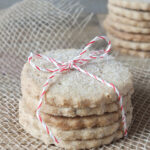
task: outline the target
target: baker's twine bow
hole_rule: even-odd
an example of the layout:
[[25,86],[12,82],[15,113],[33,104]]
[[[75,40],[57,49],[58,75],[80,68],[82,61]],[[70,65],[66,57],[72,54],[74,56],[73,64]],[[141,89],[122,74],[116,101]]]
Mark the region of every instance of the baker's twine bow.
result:
[[[62,62],[50,57],[40,54],[34,55],[31,53],[28,59],[29,62],[32,67],[40,71],[47,72],[51,73],[51,74],[46,81],[43,86],[42,94],[41,94],[40,98],[36,112],[36,115],[38,119],[39,120],[46,131],[50,136],[53,140],[54,142],[59,143],[59,141],[52,133],[52,131],[51,131],[43,120],[40,114],[40,110],[44,99],[44,95],[46,94],[49,84],[52,78],[54,78],[56,74],[61,73],[61,72],[73,69],[77,70],[80,72],[93,78],[107,86],[114,89],[114,90],[118,97],[120,108],[121,108],[122,120],[124,130],[124,134],[126,137],[127,133],[127,129],[125,112],[123,106],[123,99],[119,91],[115,86],[113,83],[110,83],[90,73],[85,70],[83,70],[80,66],[89,62],[89,61],[93,61],[91,60],[99,58],[105,58],[103,57],[107,56],[108,52],[110,52],[111,48],[111,43],[106,36],[96,36],[95,38],[88,43],[80,54],[73,59],[68,61],[69,62]],[[81,58],[88,50],[96,41],[101,40],[101,39],[106,41],[108,44],[106,48],[106,49],[103,50],[103,52],[102,54],[102,50],[96,51],[88,55],[88,57],[84,58],[83,57]],[[34,56],[44,59],[55,66],[57,68],[53,69],[43,68],[39,66],[36,65],[31,61]]]

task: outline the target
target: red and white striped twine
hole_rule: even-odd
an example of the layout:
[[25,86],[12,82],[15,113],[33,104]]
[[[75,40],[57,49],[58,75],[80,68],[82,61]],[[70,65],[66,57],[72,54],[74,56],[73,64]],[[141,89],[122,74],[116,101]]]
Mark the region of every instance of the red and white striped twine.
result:
[[[94,39],[89,42],[80,54],[73,59],[67,62],[63,63],[54,59],[55,58],[48,57],[44,55],[38,54],[34,56],[36,56],[46,60],[56,66],[56,68],[54,69],[41,68],[41,67],[36,65],[31,61],[33,57],[33,56],[32,52],[28,58],[28,60],[29,62],[32,67],[39,70],[39,71],[50,72],[51,74],[46,81],[43,86],[43,89],[40,98],[36,113],[36,115],[38,119],[39,120],[46,131],[54,141],[54,142],[59,143],[59,140],[52,134],[51,130],[49,130],[47,125],[46,124],[42,119],[40,114],[40,110],[43,102],[44,96],[48,88],[49,82],[50,82],[52,78],[54,78],[56,74],[67,70],[74,69],[75,69],[93,78],[107,86],[114,89],[115,93],[117,94],[121,110],[123,127],[124,127],[124,134],[126,137],[127,133],[127,129],[125,112],[123,106],[123,99],[119,91],[115,86],[113,83],[109,83],[106,81],[80,68],[80,65],[82,65],[89,62],[90,61],[97,58],[104,58],[108,53],[111,49],[111,42],[104,36],[96,36]],[[108,44],[106,48],[106,49],[103,50],[103,52],[102,54],[102,50],[96,51],[95,52],[90,54],[87,58],[81,58],[82,55],[87,52],[87,51],[92,45],[92,44],[101,39],[105,40]]]

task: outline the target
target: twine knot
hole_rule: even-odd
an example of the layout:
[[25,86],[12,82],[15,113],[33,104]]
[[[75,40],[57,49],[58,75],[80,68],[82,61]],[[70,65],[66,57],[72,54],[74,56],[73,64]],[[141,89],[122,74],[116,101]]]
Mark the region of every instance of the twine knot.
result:
[[74,61],[72,60],[68,62],[68,69],[73,69]]

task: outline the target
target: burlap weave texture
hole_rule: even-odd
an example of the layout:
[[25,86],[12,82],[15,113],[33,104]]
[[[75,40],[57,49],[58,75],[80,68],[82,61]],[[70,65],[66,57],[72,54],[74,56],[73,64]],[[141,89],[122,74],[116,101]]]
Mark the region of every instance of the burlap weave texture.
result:
[[[20,74],[22,67],[31,51],[42,52],[53,49],[62,48],[73,48],[71,47],[81,48],[82,44],[78,41],[78,37],[84,37],[86,42],[91,39],[86,35],[85,28],[91,17],[90,15],[83,19],[79,19],[82,12],[82,6],[77,3],[70,2],[63,0],[61,4],[56,1],[50,0],[26,0],[20,3],[19,3],[0,13],[0,149],[5,150],[19,150],[30,149],[34,150],[38,149],[43,150],[48,148],[54,150],[59,149],[52,145],[47,146],[30,135],[25,132],[18,122],[18,102],[21,97],[20,82]],[[108,149],[136,149],[141,150],[150,149],[150,66],[150,60],[117,55],[118,59],[119,60],[129,67],[134,76],[134,82],[135,92],[132,98],[134,108],[133,113],[133,120],[128,137],[110,145],[99,148],[103,150]]]

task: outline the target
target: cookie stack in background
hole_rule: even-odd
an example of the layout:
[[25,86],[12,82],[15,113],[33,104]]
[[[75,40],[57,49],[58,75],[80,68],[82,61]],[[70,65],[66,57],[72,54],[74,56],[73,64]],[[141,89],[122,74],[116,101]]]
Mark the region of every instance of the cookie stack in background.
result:
[[113,49],[118,51],[122,53],[125,53],[131,55],[143,57],[150,57],[150,1],[146,0],[132,0],[134,1],[128,0],[109,0],[108,5],[108,9],[109,13],[106,18],[104,22],[104,28],[106,29],[108,36],[112,42],[113,48]]
[[[56,137],[60,143],[54,143],[50,136],[46,132],[41,123],[36,116],[36,112],[38,105],[40,95],[42,90],[42,86],[51,73],[40,72],[34,68],[27,62],[24,66],[21,77],[22,98],[19,104],[19,121],[25,130],[33,136],[41,140],[47,144],[54,144],[59,147],[67,149],[84,149],[102,146],[102,145],[109,144],[113,141],[122,138],[124,134],[123,129],[121,115],[121,110],[118,98],[113,88],[111,88],[76,70],[72,70],[58,75],[53,79],[51,80],[48,91],[46,93],[44,101],[42,105],[40,114],[48,127]],[[127,68],[109,56],[106,60],[101,61],[100,59],[94,60],[86,65],[82,66],[82,68],[95,75],[101,77],[116,86],[123,97],[123,105],[126,115],[127,128],[129,127],[132,117],[132,111],[131,96],[133,93],[133,89],[132,76]],[[45,54],[46,56],[51,57],[64,62],[73,58],[79,54],[79,50],[72,49],[68,50],[59,50],[51,51]],[[54,69],[53,65],[48,63],[41,59],[35,58],[32,62],[38,66]],[[109,61],[109,65],[105,62]]]

